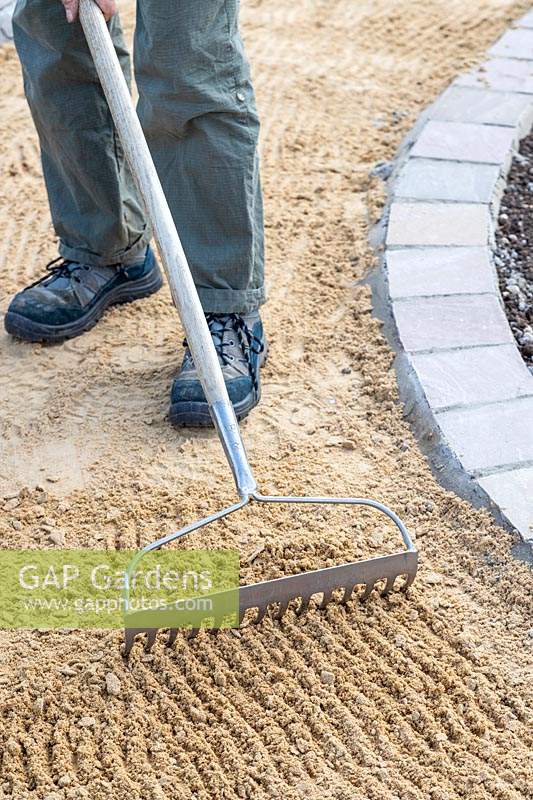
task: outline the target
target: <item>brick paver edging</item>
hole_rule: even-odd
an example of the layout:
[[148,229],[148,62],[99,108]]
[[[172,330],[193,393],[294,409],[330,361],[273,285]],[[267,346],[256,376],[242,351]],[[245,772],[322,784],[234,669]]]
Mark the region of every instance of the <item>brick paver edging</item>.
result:
[[0,0],[0,46],[5,43],[12,40],[13,35],[11,22],[12,14],[17,0]]
[[378,233],[385,254],[376,299],[385,302],[398,351],[397,364],[398,380],[406,411],[445,484],[476,501],[489,504],[527,539],[533,541],[533,375],[522,361],[504,313],[493,262],[494,231],[505,178],[520,139],[529,131],[533,122],[533,10],[498,40],[489,52],[489,59],[481,67],[456,79],[421,117],[403,144],[391,178],[388,211]]

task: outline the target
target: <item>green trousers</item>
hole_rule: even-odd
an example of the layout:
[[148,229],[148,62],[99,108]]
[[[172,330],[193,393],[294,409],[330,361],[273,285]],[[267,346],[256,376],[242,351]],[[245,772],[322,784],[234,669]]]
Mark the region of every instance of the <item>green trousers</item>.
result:
[[[238,0],[138,0],[134,55],[135,76],[139,92],[138,113],[184,247],[204,309],[213,312],[248,312],[264,302],[263,212],[257,147],[259,124],[250,74],[238,28]],[[14,39],[22,65],[26,95],[40,139],[42,162],[52,217],[63,257],[95,266],[134,261],[142,255],[152,235],[108,110],[79,22],[67,24],[61,0],[18,0],[14,15]],[[125,76],[130,81],[130,59],[124,43],[118,15],[108,24]]]

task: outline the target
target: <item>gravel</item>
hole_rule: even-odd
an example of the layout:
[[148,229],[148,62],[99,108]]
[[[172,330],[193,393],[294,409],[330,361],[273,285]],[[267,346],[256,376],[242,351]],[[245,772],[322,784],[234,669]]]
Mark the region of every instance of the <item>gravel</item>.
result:
[[509,322],[524,361],[533,374],[533,178],[533,131],[522,141],[519,152],[513,161],[500,210],[495,262],[498,273],[500,288]]

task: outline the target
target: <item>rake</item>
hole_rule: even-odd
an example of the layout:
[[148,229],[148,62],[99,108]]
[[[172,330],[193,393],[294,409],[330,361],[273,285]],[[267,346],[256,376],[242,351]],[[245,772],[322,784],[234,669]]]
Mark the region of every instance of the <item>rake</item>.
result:
[[[152,159],[111,39],[103,15],[93,0],[80,0],[80,18],[96,69],[131,170],[140,191],[169,283],[173,301],[178,310],[209,407],[212,419],[231,469],[239,498],[237,502],[157,540],[140,550],[129,568],[130,573],[143,556],[242,509],[249,504],[293,504],[367,506],[383,514],[393,522],[402,538],[405,550],[391,554],[239,587],[239,625],[248,610],[256,610],[252,622],[260,623],[270,606],[275,606],[274,616],[281,619],[292,600],[299,600],[298,614],[306,610],[313,595],[321,595],[320,609],[339,596],[342,602],[348,602],[356,586],[365,586],[361,599],[366,599],[377,583],[385,582],[382,593],[386,595],[392,591],[397,578],[404,577],[402,589],[406,590],[415,579],[418,563],[417,551],[403,522],[392,510],[376,500],[353,497],[324,497],[270,496],[259,493],[246,453],[235,413],[227,392],[217,355],[181,242]],[[137,634],[146,633],[146,646],[149,650],[156,640],[158,612],[154,612],[154,626],[149,625],[149,612],[143,612],[143,627],[135,627],[135,614],[128,615],[125,632],[125,656],[130,652]],[[177,634],[177,628],[170,628],[167,642],[173,643]]]

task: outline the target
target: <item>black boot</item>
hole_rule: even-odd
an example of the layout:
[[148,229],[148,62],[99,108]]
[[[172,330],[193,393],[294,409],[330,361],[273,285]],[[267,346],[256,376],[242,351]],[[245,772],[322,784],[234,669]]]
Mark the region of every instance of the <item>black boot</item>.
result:
[[[242,420],[260,401],[260,378],[259,371],[266,358],[267,350],[262,324],[258,310],[245,315],[235,314],[207,314],[206,317],[222,370],[230,399],[234,407],[237,418]],[[179,426],[202,427],[213,426],[207,402],[195,368],[191,353],[187,347],[179,375],[175,379],[172,387],[169,417],[172,423]]]
[[13,299],[7,311],[4,322],[6,331],[15,337],[29,341],[56,342],[77,336],[90,329],[96,324],[109,306],[142,298],[158,291],[162,285],[162,276],[152,251],[148,248],[144,260],[125,266],[117,265],[94,267],[71,261],[59,259],[48,266],[48,274],[17,294]]

